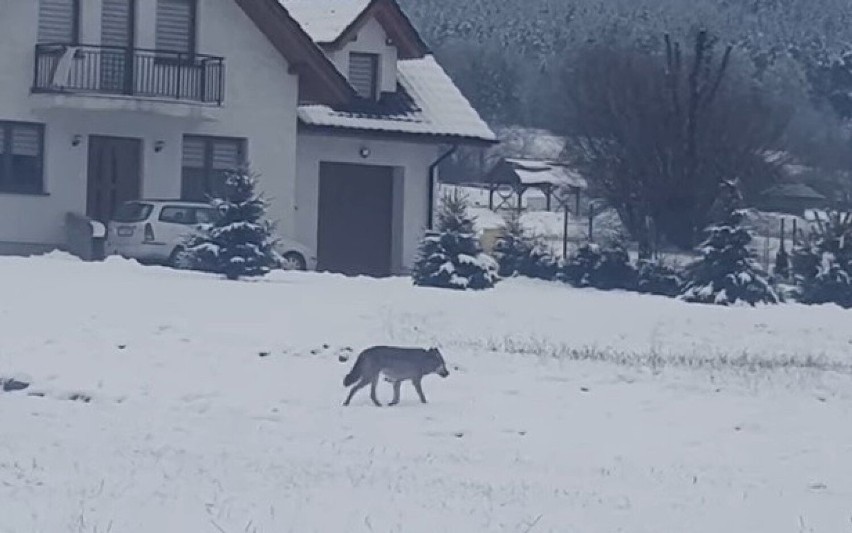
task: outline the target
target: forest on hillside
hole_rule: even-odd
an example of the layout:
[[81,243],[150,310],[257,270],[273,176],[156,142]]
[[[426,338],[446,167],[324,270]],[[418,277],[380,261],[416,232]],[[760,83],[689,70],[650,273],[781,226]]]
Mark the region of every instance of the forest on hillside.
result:
[[722,44],[733,46],[728,83],[747,83],[773,105],[791,111],[782,136],[774,144],[795,154],[802,161],[832,170],[852,170],[852,146],[849,142],[848,125],[852,117],[852,2],[841,0],[399,0],[449,73],[455,78],[465,94],[491,124],[545,128],[565,135],[575,131],[577,118],[567,102],[578,77],[578,65],[590,49],[627,49],[661,57],[665,52],[665,35],[686,43],[702,28]]

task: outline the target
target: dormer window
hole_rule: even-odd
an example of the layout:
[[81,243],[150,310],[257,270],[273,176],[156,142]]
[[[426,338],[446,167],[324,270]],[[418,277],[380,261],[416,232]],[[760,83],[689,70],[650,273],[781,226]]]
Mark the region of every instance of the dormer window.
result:
[[349,81],[359,96],[365,99],[377,100],[378,95],[378,78],[379,58],[379,54],[360,53],[352,52],[349,57]]

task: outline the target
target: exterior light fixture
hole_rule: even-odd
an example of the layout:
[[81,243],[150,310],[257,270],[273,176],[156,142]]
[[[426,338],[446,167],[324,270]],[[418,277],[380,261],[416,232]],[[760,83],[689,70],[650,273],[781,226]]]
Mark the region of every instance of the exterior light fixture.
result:
[[359,151],[359,155],[364,159],[369,158],[371,154],[371,150],[367,147],[361,147]]
[[74,148],[80,145],[82,141],[82,136],[78,134],[76,134],[72,137],[71,144]]
[[154,150],[157,154],[158,153],[162,151],[165,145],[165,141],[159,140],[155,142],[154,146]]

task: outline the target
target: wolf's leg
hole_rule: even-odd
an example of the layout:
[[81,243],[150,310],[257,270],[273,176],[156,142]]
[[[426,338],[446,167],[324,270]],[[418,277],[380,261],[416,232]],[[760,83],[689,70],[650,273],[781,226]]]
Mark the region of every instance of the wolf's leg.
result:
[[370,395],[371,399],[376,406],[381,407],[382,405],[377,398],[376,393],[377,386],[379,381],[379,377],[377,374],[371,382],[371,388]]
[[343,404],[344,406],[348,406],[351,400],[357,391],[361,389],[370,383],[368,380],[361,379],[351,390],[348,396]]
[[401,381],[392,381],[393,389],[393,400],[388,404],[391,406],[397,405],[400,401],[400,397]]
[[414,387],[422,403],[427,403],[425,396],[422,389],[422,378],[416,378],[412,380],[412,382]]

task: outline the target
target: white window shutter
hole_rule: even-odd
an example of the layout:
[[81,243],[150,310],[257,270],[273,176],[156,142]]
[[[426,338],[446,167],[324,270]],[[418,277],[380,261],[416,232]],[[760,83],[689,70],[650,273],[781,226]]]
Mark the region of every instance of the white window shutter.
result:
[[74,29],[75,19],[75,0],[39,0],[38,43],[54,43],[69,44],[75,41]]
[[128,0],[103,0],[101,26],[102,36],[102,40],[101,44],[105,46],[126,47],[130,47],[134,44],[131,41],[130,23],[132,19],[131,8],[131,2]]
[[40,138],[39,131],[36,127],[20,125],[17,125],[12,127],[12,134],[11,153],[15,155],[30,156],[40,156]]
[[239,168],[242,163],[241,149],[240,142],[229,140],[218,140],[213,142],[212,168],[219,170],[231,170]]
[[349,59],[349,82],[355,90],[357,94],[363,98],[371,99],[375,99],[378,93],[376,85],[377,84],[378,54],[351,53]]
[[204,168],[205,150],[205,143],[202,138],[184,137],[183,146],[183,161],[182,166],[189,168]]
[[171,51],[185,53],[190,53],[194,51],[194,45],[192,41],[194,32],[193,7],[194,0],[157,0],[156,39],[156,50]]

